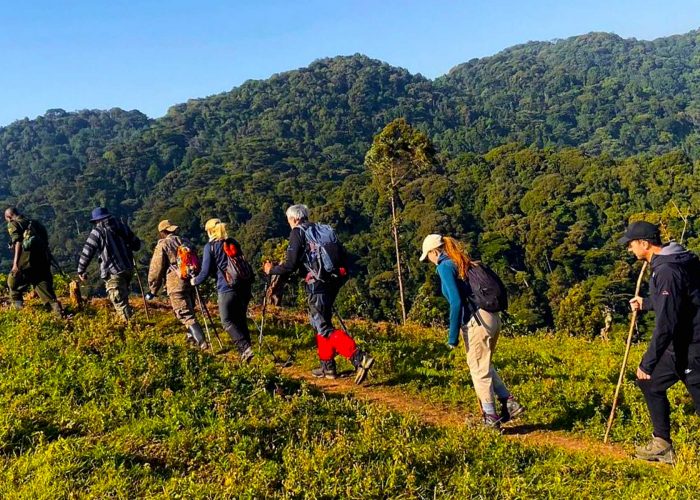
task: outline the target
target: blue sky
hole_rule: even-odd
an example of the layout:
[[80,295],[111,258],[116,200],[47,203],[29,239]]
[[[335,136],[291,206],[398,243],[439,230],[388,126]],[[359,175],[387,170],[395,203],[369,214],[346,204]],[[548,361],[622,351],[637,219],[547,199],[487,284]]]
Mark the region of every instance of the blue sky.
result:
[[0,126],[25,117],[33,118],[53,107],[69,110],[120,107],[127,110],[138,109],[152,117],[162,116],[170,105],[228,90],[250,79],[262,79],[279,72],[306,66],[316,58],[361,53],[433,78],[470,59],[490,55],[512,45],[528,41],[564,38],[592,31],[611,31],[628,38],[649,39],[683,33],[700,27],[700,4],[699,0],[631,1],[506,0],[340,1],[294,0],[282,1],[136,0],[16,1],[0,0]]

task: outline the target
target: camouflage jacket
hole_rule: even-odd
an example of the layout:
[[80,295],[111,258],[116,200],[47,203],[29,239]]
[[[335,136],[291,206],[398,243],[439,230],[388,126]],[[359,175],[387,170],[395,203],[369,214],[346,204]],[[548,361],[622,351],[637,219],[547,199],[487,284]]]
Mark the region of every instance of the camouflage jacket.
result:
[[183,244],[189,245],[189,241],[171,233],[165,238],[160,239],[156,246],[150,263],[148,275],[148,283],[149,291],[155,295],[165,283],[166,291],[168,294],[191,289],[192,287],[189,281],[181,279],[177,267],[177,251],[179,246]]

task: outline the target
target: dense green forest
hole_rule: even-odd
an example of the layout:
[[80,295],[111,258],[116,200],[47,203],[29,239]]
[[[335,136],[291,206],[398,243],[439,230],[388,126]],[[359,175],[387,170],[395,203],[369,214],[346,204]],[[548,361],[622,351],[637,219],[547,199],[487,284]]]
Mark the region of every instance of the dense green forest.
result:
[[0,129],[0,202],[15,204],[50,227],[55,254],[71,269],[87,232],[89,210],[100,204],[126,218],[150,245],[154,244],[156,221],[169,216],[183,227],[183,231],[202,242],[202,222],[213,215],[230,222],[236,236],[255,260],[272,255],[289,232],[282,210],[292,202],[308,203],[317,219],[334,224],[356,259],[353,280],[343,289],[343,312],[378,319],[399,317],[388,204],[364,162],[375,135],[401,117],[431,142],[436,154],[428,169],[400,187],[400,232],[406,267],[409,317],[422,323],[440,320],[443,313],[436,307],[434,270],[416,261],[422,236],[439,230],[455,235],[502,274],[511,291],[512,327],[532,328],[553,326],[573,333],[596,334],[608,310],[620,312],[634,272],[631,259],[613,242],[631,216],[663,223],[667,237],[683,238],[694,250],[700,250],[699,224],[693,216],[700,208],[696,161],[700,156],[700,140],[695,127],[700,111],[700,31],[648,42],[595,33],[555,42],[531,42],[457,67],[435,81],[360,55],[320,60],[303,69],[248,82],[232,91],[172,107],[166,116],[153,121],[137,111],[50,111],[35,120],[22,120]]

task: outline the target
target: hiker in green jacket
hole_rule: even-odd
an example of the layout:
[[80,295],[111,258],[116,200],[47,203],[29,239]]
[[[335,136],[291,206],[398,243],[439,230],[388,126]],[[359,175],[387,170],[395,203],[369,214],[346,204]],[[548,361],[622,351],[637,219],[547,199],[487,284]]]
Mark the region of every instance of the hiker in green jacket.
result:
[[13,264],[7,280],[9,290],[13,308],[20,310],[23,306],[23,295],[32,287],[45,305],[49,304],[52,311],[62,316],[62,309],[54,290],[51,269],[51,255],[48,245],[48,235],[44,226],[37,221],[26,218],[14,207],[10,207],[5,210],[4,214],[10,239],[10,249],[13,255]]

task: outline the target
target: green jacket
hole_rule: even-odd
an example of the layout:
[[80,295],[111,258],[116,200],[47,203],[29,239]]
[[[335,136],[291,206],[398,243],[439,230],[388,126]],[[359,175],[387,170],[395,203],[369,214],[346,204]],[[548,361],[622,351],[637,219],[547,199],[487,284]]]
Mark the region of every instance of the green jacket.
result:
[[30,248],[27,250],[23,249],[18,264],[19,269],[24,271],[28,270],[43,271],[50,270],[50,255],[48,245],[48,235],[44,226],[39,222],[28,219],[23,216],[20,216],[14,220],[7,223],[7,227],[10,238],[12,258],[14,260],[14,248],[16,243],[22,243],[24,240],[24,234],[31,222],[31,229],[35,237]]

